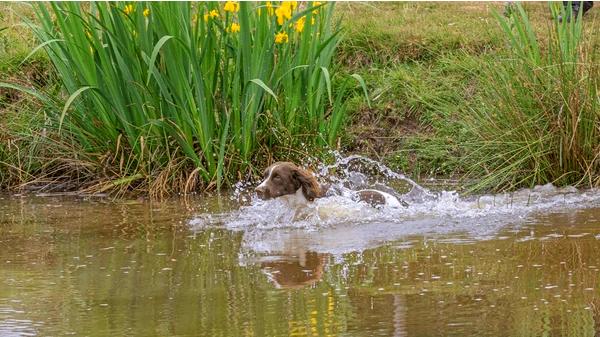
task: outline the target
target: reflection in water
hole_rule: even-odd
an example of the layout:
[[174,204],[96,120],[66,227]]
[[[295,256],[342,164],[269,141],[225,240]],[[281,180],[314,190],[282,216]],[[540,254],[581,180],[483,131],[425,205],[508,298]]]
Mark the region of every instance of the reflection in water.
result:
[[327,254],[320,254],[315,252],[305,251],[301,251],[298,255],[282,256],[266,259],[261,262],[261,267],[264,272],[277,288],[301,288],[305,286],[314,286],[322,277]]
[[[229,207],[214,199],[194,200],[200,209],[189,209],[175,200],[165,203],[109,203],[97,200],[34,198],[0,200],[0,336],[32,335],[263,336],[594,336],[600,325],[600,207],[593,207],[531,213],[517,221],[481,217],[468,224],[486,229],[467,231],[467,225],[449,218],[397,222],[348,220],[318,228],[228,227],[217,214],[227,214]],[[216,214],[212,225],[190,230],[186,223],[198,213]]]
[[394,332],[393,337],[403,337],[407,336],[406,326],[406,314],[407,308],[403,296],[404,295],[397,294],[393,295],[394,300],[393,305],[393,313],[394,311],[393,320]]

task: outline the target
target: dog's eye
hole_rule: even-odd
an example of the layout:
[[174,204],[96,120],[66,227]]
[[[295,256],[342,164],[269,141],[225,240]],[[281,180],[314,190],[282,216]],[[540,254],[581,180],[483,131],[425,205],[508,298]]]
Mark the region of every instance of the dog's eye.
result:
[[276,175],[271,178],[275,181],[280,181],[281,180],[280,176]]

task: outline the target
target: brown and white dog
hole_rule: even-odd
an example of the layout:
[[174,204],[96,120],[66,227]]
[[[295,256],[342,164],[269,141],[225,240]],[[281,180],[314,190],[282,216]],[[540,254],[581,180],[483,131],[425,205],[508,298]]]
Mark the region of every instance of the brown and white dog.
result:
[[[321,197],[325,196],[326,188],[318,183],[315,177],[309,172],[301,168],[290,162],[277,162],[265,169],[263,176],[263,181],[257,186],[255,190],[260,198],[264,200],[276,198],[283,198],[293,206],[297,206]],[[368,189],[356,191],[357,199],[368,203],[373,206],[378,207],[382,206],[397,207],[403,206],[401,202],[395,197],[388,193],[376,190]]]

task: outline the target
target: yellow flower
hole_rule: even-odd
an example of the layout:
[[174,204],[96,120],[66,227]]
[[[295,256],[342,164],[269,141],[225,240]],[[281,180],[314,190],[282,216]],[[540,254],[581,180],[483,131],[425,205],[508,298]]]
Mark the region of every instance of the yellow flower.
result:
[[[321,5],[322,4],[324,3],[319,1],[315,1],[312,3],[312,7],[316,7]],[[316,15],[318,14],[318,10],[313,10],[313,14]]]
[[315,19],[313,16],[311,19],[311,25],[314,25],[315,23]]
[[268,15],[272,16],[273,14],[274,16],[274,12],[273,7],[271,1],[266,1],[266,6]]
[[285,32],[280,32],[275,35],[275,43],[281,44],[282,43],[287,43],[288,41],[288,34]]
[[144,17],[148,17],[150,14],[150,9],[146,8],[147,9],[144,9],[143,13]]
[[217,10],[212,10],[205,14],[204,15],[204,21],[207,22],[210,18],[214,18],[219,16],[219,14]]
[[288,3],[290,3],[292,10],[296,10],[296,9],[298,5],[298,1],[291,1]]
[[124,10],[125,14],[129,15],[130,14],[134,11],[134,8],[132,4],[129,4],[125,6]]
[[236,33],[240,31],[240,25],[237,23],[233,22],[230,26],[226,28],[226,31],[232,33]]
[[296,32],[301,33],[303,30],[305,25],[306,17],[304,16],[302,17],[296,21],[295,26],[295,28]]
[[277,21],[279,25],[283,25],[285,19],[291,19],[292,13],[292,9],[291,4],[289,1],[285,1],[275,10],[275,14],[277,17]]
[[238,12],[239,10],[239,2],[237,1],[227,1],[224,6],[224,11],[229,12]]

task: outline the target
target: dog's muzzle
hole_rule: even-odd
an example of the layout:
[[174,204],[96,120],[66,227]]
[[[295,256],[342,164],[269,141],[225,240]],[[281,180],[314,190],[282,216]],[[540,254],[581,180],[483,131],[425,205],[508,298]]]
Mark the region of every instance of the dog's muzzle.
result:
[[268,191],[266,188],[266,186],[259,186],[255,188],[255,191],[260,199],[265,200],[269,199]]

